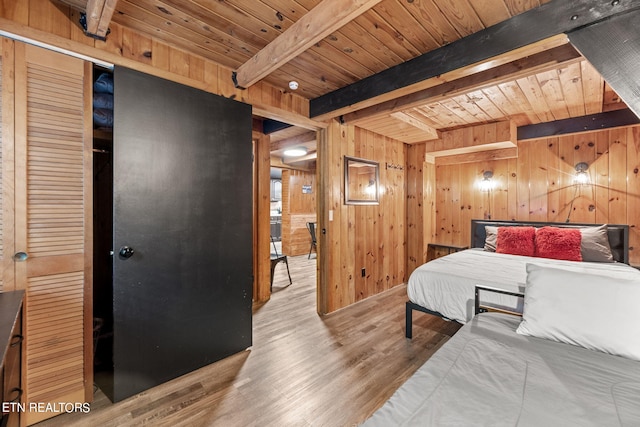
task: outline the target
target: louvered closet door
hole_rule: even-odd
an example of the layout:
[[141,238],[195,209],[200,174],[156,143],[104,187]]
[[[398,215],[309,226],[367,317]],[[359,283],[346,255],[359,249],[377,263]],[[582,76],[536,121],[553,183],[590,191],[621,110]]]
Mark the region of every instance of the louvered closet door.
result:
[[[83,61],[22,43],[16,43],[16,140],[16,207],[15,220],[16,250],[28,254],[26,261],[15,263],[17,285],[26,288],[25,324],[25,354],[23,361],[25,402],[83,402],[92,395],[91,330],[91,220],[91,139],[89,94],[90,66]],[[47,413],[26,413],[26,421],[30,424],[57,414]]]
[[1,87],[0,94],[0,164],[0,292],[15,290],[13,252],[14,254],[13,215],[13,189],[14,157],[13,144],[14,136],[13,132],[14,128],[14,68],[14,41],[4,38],[0,38],[1,47],[0,54],[0,83]]

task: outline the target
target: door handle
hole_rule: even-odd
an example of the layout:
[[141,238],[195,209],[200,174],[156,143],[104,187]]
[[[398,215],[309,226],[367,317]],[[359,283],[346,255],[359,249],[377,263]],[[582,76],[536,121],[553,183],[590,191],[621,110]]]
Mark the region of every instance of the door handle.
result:
[[121,259],[127,259],[131,257],[135,252],[133,248],[126,246],[122,246],[119,251],[119,255]]
[[28,257],[28,253],[24,252],[16,252],[13,257],[15,261],[20,261],[18,262],[26,261]]

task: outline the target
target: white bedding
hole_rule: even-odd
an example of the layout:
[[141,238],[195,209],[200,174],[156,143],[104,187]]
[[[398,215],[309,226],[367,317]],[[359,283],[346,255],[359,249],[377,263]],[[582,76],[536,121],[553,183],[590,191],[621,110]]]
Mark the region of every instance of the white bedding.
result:
[[495,313],[486,313],[478,316],[462,328],[400,387],[389,400],[364,423],[365,427],[416,426],[533,426],[640,426],[640,362],[572,345],[519,335],[515,331],[521,321],[518,317]]
[[[432,260],[416,269],[409,278],[407,290],[409,300],[430,310],[435,311],[447,318],[463,323],[469,321],[474,316],[474,294],[476,285],[490,286],[516,292],[523,292],[526,279],[526,264],[530,263],[586,273],[618,278],[640,279],[640,271],[623,263],[598,263],[566,261],[504,254],[485,251],[481,249],[469,249]],[[522,312],[522,300],[512,296],[482,293],[480,301]]]

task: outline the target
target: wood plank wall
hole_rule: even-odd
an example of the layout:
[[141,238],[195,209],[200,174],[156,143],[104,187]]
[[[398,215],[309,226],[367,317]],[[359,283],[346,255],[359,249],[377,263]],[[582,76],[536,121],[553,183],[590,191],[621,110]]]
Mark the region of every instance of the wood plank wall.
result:
[[[333,122],[321,135],[319,141],[319,190],[323,195],[320,201],[318,244],[322,247],[319,259],[319,267],[323,272],[319,286],[325,293],[319,301],[318,307],[321,313],[328,313],[389,289],[406,281],[406,264],[405,229],[406,213],[405,164],[407,146],[401,142],[352,126],[343,125]],[[344,155],[376,161],[380,163],[380,184],[381,190],[380,205],[344,205]],[[320,232],[324,228],[326,233]]]
[[[270,208],[270,138],[261,132],[253,131],[254,140],[253,153],[255,161],[253,163],[253,195],[254,203],[253,208],[254,224],[262,224],[261,218],[269,214]],[[253,268],[254,272],[253,295],[254,302],[267,301],[271,296],[270,275],[270,270],[266,267],[266,254],[270,253],[270,230],[263,226],[253,227],[254,242],[253,253]]]
[[[310,235],[306,226],[306,222],[317,222],[316,212],[317,196],[316,173],[288,169],[283,171],[282,176],[282,249],[284,254],[292,256],[307,254],[309,253],[311,240]],[[303,186],[311,186],[311,193],[303,193]]]
[[[86,37],[79,25],[79,12],[65,5],[48,0],[0,0],[0,28],[9,32],[76,52],[101,60],[126,67],[250,104],[262,111],[272,111],[281,120],[285,118],[308,120],[308,100],[294,93],[260,82],[245,90],[235,89],[231,78],[232,70],[137,32],[125,28],[115,23],[109,24],[110,32],[105,42]],[[264,245],[258,264],[260,270],[253,275],[259,280],[269,277],[268,247]],[[269,282],[261,283],[257,282],[254,286],[256,298],[261,301],[268,298],[267,288]],[[257,229],[270,229],[268,210],[258,216]],[[268,170],[270,160],[262,158],[266,163],[262,166]]]
[[435,237],[435,188],[435,164],[425,161],[427,144],[414,144],[407,147],[406,173],[407,211],[407,264],[406,268],[407,276],[416,268],[427,261],[427,246],[429,242],[433,242]]
[[[435,211],[436,221],[434,242],[446,244],[467,245],[470,240],[470,220],[476,218],[489,218],[503,220],[520,220],[566,222],[567,218],[572,222],[629,224],[631,229],[630,244],[630,261],[632,265],[640,266],[640,130],[640,126],[635,126],[580,134],[518,142],[519,158],[451,165],[436,165],[436,202]],[[588,162],[590,183],[582,186],[574,186],[575,165],[580,162]],[[484,170],[493,170],[495,187],[491,193],[481,192],[478,186]]]

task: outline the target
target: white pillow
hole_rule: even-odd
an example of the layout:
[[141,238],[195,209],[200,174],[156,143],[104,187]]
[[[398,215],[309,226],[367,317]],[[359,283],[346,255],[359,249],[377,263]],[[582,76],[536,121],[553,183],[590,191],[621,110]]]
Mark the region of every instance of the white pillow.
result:
[[517,333],[575,345],[640,361],[640,280],[627,280],[546,267],[534,264],[526,264],[527,276],[524,301],[523,320],[517,329]]

